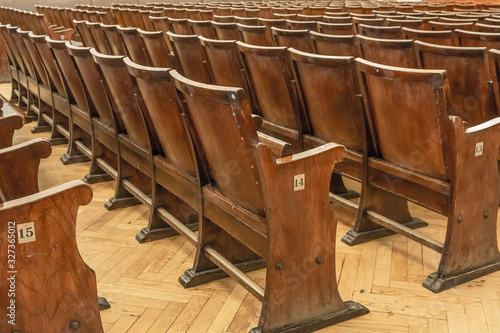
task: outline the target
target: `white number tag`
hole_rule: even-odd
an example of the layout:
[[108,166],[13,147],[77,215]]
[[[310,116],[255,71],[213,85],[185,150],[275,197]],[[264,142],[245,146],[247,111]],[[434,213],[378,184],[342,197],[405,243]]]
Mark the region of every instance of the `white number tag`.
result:
[[475,156],[481,156],[483,153],[483,142],[478,142],[480,143],[476,143],[475,150]]
[[294,191],[296,191],[303,190],[305,187],[305,174],[302,174],[294,176]]
[[34,222],[28,222],[30,223],[19,224],[17,225],[18,237],[18,244],[33,242],[36,240],[35,235],[35,231]]

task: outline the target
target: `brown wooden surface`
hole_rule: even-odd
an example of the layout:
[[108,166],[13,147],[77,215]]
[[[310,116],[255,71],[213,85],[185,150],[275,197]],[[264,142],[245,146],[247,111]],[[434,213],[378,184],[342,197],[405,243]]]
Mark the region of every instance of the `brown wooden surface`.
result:
[[6,148],[11,146],[14,133],[15,130],[21,129],[24,124],[23,119],[19,115],[13,114],[2,116],[0,118],[0,148]]

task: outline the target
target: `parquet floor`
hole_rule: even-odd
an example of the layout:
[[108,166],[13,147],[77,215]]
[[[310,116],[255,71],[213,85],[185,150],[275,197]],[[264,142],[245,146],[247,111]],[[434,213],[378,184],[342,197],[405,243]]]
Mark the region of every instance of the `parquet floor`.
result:
[[[260,311],[260,303],[240,286],[228,278],[186,291],[177,282],[177,278],[192,265],[195,249],[181,236],[140,245],[134,238],[136,233],[147,224],[148,209],[143,205],[107,212],[103,205],[114,193],[114,181],[93,185],[94,197],[90,204],[81,208],[78,215],[77,238],[82,257],[97,273],[99,294],[111,302],[111,309],[101,312],[104,329],[107,333],[214,332],[245,332],[256,326]],[[495,273],[436,295],[420,286],[428,274],[436,270],[439,254],[397,235],[354,247],[347,246],[339,241],[352,224],[353,216],[339,210],[336,253],[338,281],[342,297],[360,302],[371,310],[371,314],[321,330],[325,332],[500,332],[500,272]],[[40,173],[41,190],[82,177],[88,172],[88,163],[63,166],[59,160],[67,146],[54,146],[51,157],[42,162]],[[446,219],[436,214],[412,205],[412,214],[429,222],[430,226],[420,230],[427,235],[444,241]],[[33,134],[29,131],[33,125],[28,124],[14,136],[17,143],[38,137],[47,138],[48,133]],[[264,284],[265,270],[250,273],[260,284]],[[0,85],[0,91],[6,95],[9,85]],[[357,184],[349,183],[355,188]]]

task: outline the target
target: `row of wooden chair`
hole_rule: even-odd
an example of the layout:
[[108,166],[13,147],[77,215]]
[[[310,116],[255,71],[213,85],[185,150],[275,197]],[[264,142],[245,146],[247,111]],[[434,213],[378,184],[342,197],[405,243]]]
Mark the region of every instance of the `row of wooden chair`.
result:
[[22,117],[14,115],[0,119],[0,234],[5,240],[5,245],[0,251],[3,261],[0,265],[2,270],[0,288],[5,295],[0,302],[6,310],[7,320],[0,321],[0,331],[27,331],[60,332],[78,328],[88,332],[103,332],[99,311],[100,307],[99,302],[107,302],[102,298],[98,301],[95,272],[82,260],[76,241],[76,221],[78,207],[89,203],[92,197],[92,191],[90,186],[81,181],[74,181],[43,191],[39,191],[38,182],[38,172],[41,159],[47,158],[51,152],[51,144],[44,140],[37,139],[12,146],[12,125],[16,123],[15,128],[22,124]]

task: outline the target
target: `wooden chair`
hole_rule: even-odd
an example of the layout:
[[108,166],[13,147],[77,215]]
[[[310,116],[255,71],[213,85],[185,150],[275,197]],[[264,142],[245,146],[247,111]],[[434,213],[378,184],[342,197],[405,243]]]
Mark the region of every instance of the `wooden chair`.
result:
[[493,33],[475,32],[457,29],[453,31],[452,36],[455,40],[455,44],[464,47],[486,47],[489,49],[500,49],[500,33]]
[[282,29],[274,27],[271,27],[271,30],[275,39],[276,45],[281,46],[292,47],[299,50],[306,52],[312,52],[313,48],[311,41],[309,38],[309,30],[296,30]]
[[413,50],[413,40],[409,39],[385,39],[373,38],[360,35],[356,35],[360,57],[361,57],[372,62],[400,67],[412,68],[416,68],[416,63]]
[[416,29],[422,29],[424,24],[424,21],[419,19],[420,20],[412,19],[402,19],[390,18],[386,18],[385,21],[387,26],[393,26],[406,27]]
[[226,16],[218,15],[213,15],[212,20],[213,22],[224,23],[236,23],[233,15],[224,15]]
[[200,41],[196,35],[178,35],[167,31],[167,35],[169,36],[177,64],[178,64],[181,72],[187,77],[198,82],[209,83],[211,82],[211,80],[200,42]]
[[224,40],[238,40],[239,38],[239,34],[238,29],[236,23],[222,22],[224,23],[212,21],[211,23],[213,28],[215,31],[217,38],[217,39]]
[[118,25],[108,25],[101,23],[101,27],[105,35],[112,55],[125,55],[125,49],[124,42],[122,36],[119,32]]
[[372,26],[361,24],[359,26],[360,31],[359,33],[364,36],[368,37],[384,39],[401,39],[401,26]]
[[[93,41],[95,42],[95,46],[94,46],[98,52],[106,54],[111,54],[113,50],[110,50],[110,46],[105,33],[102,28],[101,23],[102,22],[88,22],[87,20],[86,24],[88,29],[92,35],[93,37]],[[91,44],[86,46],[91,46],[92,48]],[[86,45],[85,42],[84,45]]]
[[354,35],[355,33],[354,25],[351,23],[326,23],[317,21],[318,29],[320,33],[335,35]]
[[[5,202],[0,209],[0,233],[10,245],[2,247],[1,254],[6,259],[0,266],[2,270],[0,289],[6,296],[1,298],[0,305],[6,309],[15,304],[15,319],[9,323],[12,318],[0,321],[0,331],[5,332],[14,330],[24,332],[60,332],[77,329],[88,332],[103,332],[99,311],[96,277],[94,271],[84,263],[78,250],[75,235],[77,211],[80,206],[90,203],[92,196],[92,189],[82,181],[73,181],[57,187],[15,200]],[[16,285],[15,297],[7,297],[12,282]],[[6,260],[15,252],[15,264]]]
[[341,24],[352,23],[352,17],[350,16],[334,16],[324,15],[321,20],[318,21],[325,23],[337,24]]
[[252,103],[257,109],[256,113],[262,115],[263,123],[259,131],[277,138],[291,144],[294,152],[298,152],[302,151],[302,136],[303,132],[307,132],[307,120],[302,118],[300,111],[298,98],[295,89],[291,82],[292,74],[286,60],[286,47],[265,47],[246,44],[241,42],[237,42],[242,58],[245,71],[250,89],[255,95],[255,99]]
[[409,39],[418,40],[423,42],[441,45],[452,46],[454,42],[451,35],[453,30],[442,31],[438,31],[420,30],[403,27],[401,28],[403,39]]
[[[120,169],[119,162],[118,128],[123,128],[121,121],[113,110],[106,91],[105,80],[100,70],[94,61],[89,48],[75,46],[70,43],[65,44],[77,67],[80,80],[87,97],[88,105],[90,111],[93,130],[93,147],[92,158],[90,162],[90,174],[101,174],[105,173],[114,179],[119,178],[118,175]],[[137,203],[137,199],[121,197],[110,201],[104,207],[117,208],[124,207]]]
[[143,39],[139,36],[138,28],[132,27],[128,27],[126,28],[122,27],[118,27],[118,31],[121,35],[123,42],[125,54],[135,62],[144,65],[148,65],[151,61],[148,56],[148,52],[146,51],[144,46]]
[[488,67],[493,93],[495,99],[495,103],[497,112],[500,112],[500,97],[500,51],[495,49],[490,49],[488,52]]
[[212,26],[211,22],[208,20],[195,20],[189,19],[188,21],[191,27],[192,32],[193,34],[201,36],[212,39],[216,38],[216,34],[215,31]]
[[414,45],[415,56],[417,61],[418,68],[429,69],[442,69],[447,71],[450,87],[450,94],[452,97],[450,105],[454,115],[460,116],[462,120],[467,122],[469,126],[474,126],[485,122],[499,115],[493,103],[494,103],[492,88],[487,68],[487,49],[484,47],[460,47],[440,46],[417,41]]
[[313,44],[314,49],[316,53],[324,55],[343,56],[350,56],[357,57],[359,52],[359,48],[357,46],[357,41],[354,35],[334,35],[318,33],[313,31],[309,31],[309,36]]
[[21,129],[24,124],[23,118],[15,113],[14,115],[0,116],[0,149],[6,148],[12,146],[12,143],[15,130]]
[[187,18],[168,18],[168,21],[172,29],[171,31],[176,34],[185,35],[191,35],[194,33],[193,32]]
[[305,53],[291,48],[286,52],[292,63],[294,78],[301,103],[302,109],[310,123],[310,132],[304,135],[304,149],[309,149],[331,142],[344,145],[346,149],[345,160],[337,163],[330,183],[330,192],[347,199],[358,197],[359,194],[346,188],[343,182],[341,174],[343,174],[360,181],[362,174],[363,144],[366,140],[362,105],[360,100],[354,61],[354,57],[335,57]]
[[384,19],[376,18],[366,18],[352,17],[352,22],[354,26],[354,31],[355,29],[356,33],[360,33],[360,30],[359,25],[362,24],[373,26],[384,26],[385,24],[385,20]]
[[[259,141],[243,91],[239,89],[202,85],[184,78],[174,71],[170,73],[185,102],[185,108],[197,148],[203,152],[205,169],[210,171],[210,184],[203,187],[203,212],[194,267],[186,272],[179,280],[184,287],[195,286],[221,277],[221,272],[226,272],[263,303],[262,311],[257,330],[265,332],[277,331],[288,332],[300,330],[308,332],[367,313],[367,309],[354,302],[343,302],[338,293],[335,277],[335,219],[329,206],[327,183],[335,163],[343,158],[343,147],[331,144],[300,154],[281,158],[273,156],[270,148]],[[262,265],[261,257],[267,261],[266,288],[262,288],[244,274],[242,270],[252,270]],[[294,191],[293,179],[301,176],[308,180],[303,190]],[[282,206],[286,196],[287,201],[292,200],[285,210]],[[304,228],[304,218],[311,222]]]
[[150,129],[158,139],[159,147],[159,153],[154,156],[154,186],[152,194],[150,214],[148,227],[142,229],[136,238],[141,243],[175,235],[179,232],[187,236],[189,241],[195,245],[198,237],[190,231],[197,230],[202,210],[201,193],[201,185],[207,181],[202,179],[203,175],[199,172],[196,155],[189,131],[183,118],[174,84],[169,73],[170,69],[147,67],[136,64],[125,58],[124,60],[128,71],[135,79],[145,107],[144,111],[151,120],[152,127]]
[[[50,82],[50,96],[52,101],[50,105],[52,109],[52,121],[51,136],[49,140],[53,145],[60,144],[66,144],[70,139],[71,110],[65,85],[60,76],[58,68],[51,50],[48,45],[44,35],[35,35],[30,33],[29,37],[34,44],[38,54],[43,64]],[[71,163],[73,156],[66,155],[61,161],[64,163]],[[82,157],[80,156],[75,156],[75,162],[80,161]]]
[[269,34],[266,26],[250,26],[237,23],[240,38],[238,39],[248,44],[254,45],[265,46],[274,46],[273,40]]
[[500,33],[500,26],[491,25],[487,24],[478,23],[477,22],[475,26],[478,32],[495,33]]
[[160,31],[145,31],[138,29],[138,33],[142,39],[144,47],[152,66],[159,67],[173,68],[177,68],[173,54],[165,44],[165,40],[164,33]]
[[304,30],[302,29],[309,30],[317,30],[317,21],[299,21],[287,19],[286,21],[288,29],[293,30]]
[[149,130],[152,126],[150,119],[142,111],[142,100],[137,90],[135,82],[128,72],[123,61],[124,56],[109,56],[100,54],[91,48],[92,56],[99,67],[105,82],[104,87],[115,115],[117,126],[119,154],[119,171],[117,178],[115,196],[105,205],[108,210],[121,207],[123,201],[128,205],[132,203],[131,195],[137,199],[136,203],[142,203],[150,207],[154,176],[153,155],[157,154],[157,140]]
[[199,37],[208,66],[212,83],[217,85],[241,88],[247,93],[251,108],[253,112],[258,114],[258,106],[256,106],[255,98],[253,90],[249,84],[245,75],[244,68],[238,47],[235,41],[218,40],[203,38],[205,37]]
[[474,23],[470,22],[460,23],[444,22],[430,21],[429,24],[432,30],[436,30],[440,31],[447,30],[452,30],[456,29],[469,30],[473,31],[475,29],[474,27]]
[[[474,127],[467,127],[460,117],[448,114],[453,108],[448,104],[451,99],[446,72],[442,70],[419,70],[398,68],[376,64],[357,58],[357,67],[366,118],[373,148],[369,153],[363,179],[357,226],[377,223],[406,236],[442,254],[437,272],[431,274],[422,285],[434,292],[442,291],[500,269],[500,258],[496,235],[499,188],[497,161],[499,149],[499,117]],[[365,199],[367,194],[375,187],[409,200],[446,216],[448,220],[444,244],[407,228],[376,212],[376,202]]]

